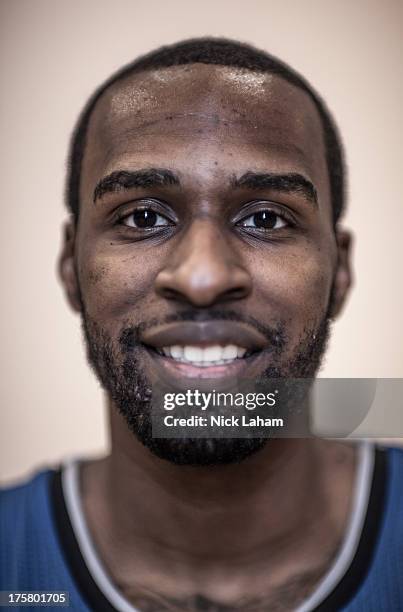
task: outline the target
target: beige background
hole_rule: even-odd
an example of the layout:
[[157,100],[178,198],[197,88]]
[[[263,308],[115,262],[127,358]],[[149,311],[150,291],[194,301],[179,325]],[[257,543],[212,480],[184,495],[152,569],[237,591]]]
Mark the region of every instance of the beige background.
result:
[[402,160],[402,9],[398,1],[268,0],[198,0],[139,0],[3,0],[0,5],[1,120],[1,266],[2,280],[1,323],[1,358],[0,478],[4,481],[25,474],[30,469],[73,453],[102,450],[107,445],[102,394],[85,361],[78,318],[69,312],[56,278],[55,265],[60,239],[60,226],[65,214],[62,202],[67,138],[80,107],[96,85],[122,64],[159,45],[195,35],[224,35],[251,42],[285,59],[305,75],[329,102],[344,135],[350,169],[350,208],[345,221],[356,233],[355,257],[356,287],[345,312],[336,326],[323,377],[403,377],[402,285],[403,243]]

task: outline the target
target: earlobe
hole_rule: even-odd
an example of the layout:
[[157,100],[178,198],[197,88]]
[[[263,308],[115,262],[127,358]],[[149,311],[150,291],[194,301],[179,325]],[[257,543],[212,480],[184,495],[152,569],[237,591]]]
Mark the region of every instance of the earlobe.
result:
[[331,318],[337,317],[340,313],[344,305],[352,283],[351,257],[352,241],[352,234],[346,230],[336,229],[337,252],[338,256],[333,288],[332,303],[330,313]]
[[74,221],[75,220],[71,219],[64,224],[63,232],[62,245],[58,266],[59,277],[63,286],[69,303],[73,310],[80,313],[82,309],[81,304],[79,284],[77,276],[77,272],[75,264],[75,249],[76,229]]

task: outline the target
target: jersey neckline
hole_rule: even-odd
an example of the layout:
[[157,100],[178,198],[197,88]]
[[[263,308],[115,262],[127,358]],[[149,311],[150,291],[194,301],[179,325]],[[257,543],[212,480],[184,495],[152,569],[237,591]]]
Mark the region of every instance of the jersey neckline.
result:
[[[296,608],[295,612],[323,612],[337,609],[349,602],[364,580],[370,565],[378,538],[385,499],[386,475],[386,452],[370,443],[362,441],[358,447],[358,459],[350,517],[343,541],[331,566],[310,596]],[[51,482],[51,495],[56,527],[61,545],[70,571],[82,595],[92,609],[103,610],[107,612],[139,612],[114,585],[97,553],[88,528],[81,503],[79,476],[79,468],[83,458],[66,461],[53,475]]]

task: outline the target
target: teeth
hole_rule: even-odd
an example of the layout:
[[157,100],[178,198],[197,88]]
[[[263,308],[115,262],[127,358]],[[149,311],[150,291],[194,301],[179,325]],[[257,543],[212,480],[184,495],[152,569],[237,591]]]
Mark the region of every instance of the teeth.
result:
[[198,346],[191,345],[187,346],[174,345],[170,347],[163,347],[160,351],[163,355],[170,357],[178,361],[192,364],[201,367],[205,367],[213,365],[222,365],[233,361],[238,358],[242,358],[247,352],[245,348],[234,345],[228,345],[224,346],[214,345],[203,348]]
[[224,347],[218,346],[210,346],[205,348],[203,352],[204,353],[203,357],[203,361],[207,361],[214,362],[219,361],[223,359],[223,353]]
[[168,347],[162,350],[169,352],[168,353],[170,357],[171,356],[176,359],[180,359],[183,357],[183,353],[184,351],[182,346],[174,345],[176,346]]
[[203,349],[201,347],[191,346],[185,346],[184,349],[184,357],[185,361],[193,362],[197,362],[204,361]]
[[223,348],[223,359],[233,359],[237,358],[237,347],[234,345],[228,345]]

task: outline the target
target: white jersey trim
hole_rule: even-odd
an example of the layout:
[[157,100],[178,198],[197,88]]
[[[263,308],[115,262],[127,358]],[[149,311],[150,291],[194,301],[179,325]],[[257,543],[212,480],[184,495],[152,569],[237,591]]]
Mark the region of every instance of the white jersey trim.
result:
[[[351,510],[348,524],[343,542],[331,567],[310,596],[297,608],[294,612],[311,612],[331,593],[346,573],[355,555],[361,535],[367,511],[372,480],[375,454],[375,445],[364,440],[358,447],[358,459]],[[82,459],[76,459],[67,460],[62,469],[62,482],[63,492],[68,513],[75,536],[82,555],[89,571],[98,587],[111,604],[120,612],[140,612],[114,586],[97,554],[86,522],[81,502],[79,475],[79,465]]]
[[101,591],[114,608],[120,612],[139,612],[116,588],[109,577],[103,565],[96,552],[85,518],[81,502],[79,475],[79,466],[81,459],[72,459],[64,464],[62,471],[62,486],[67,510],[78,545],[87,567],[95,582]]
[[375,455],[375,446],[365,440],[359,446],[358,450],[359,454],[352,503],[352,508],[343,542],[331,567],[319,583],[314,592],[297,608],[295,612],[310,612],[320,605],[328,595],[332,592],[348,570],[357,550],[361,536],[367,512],[373,474]]

